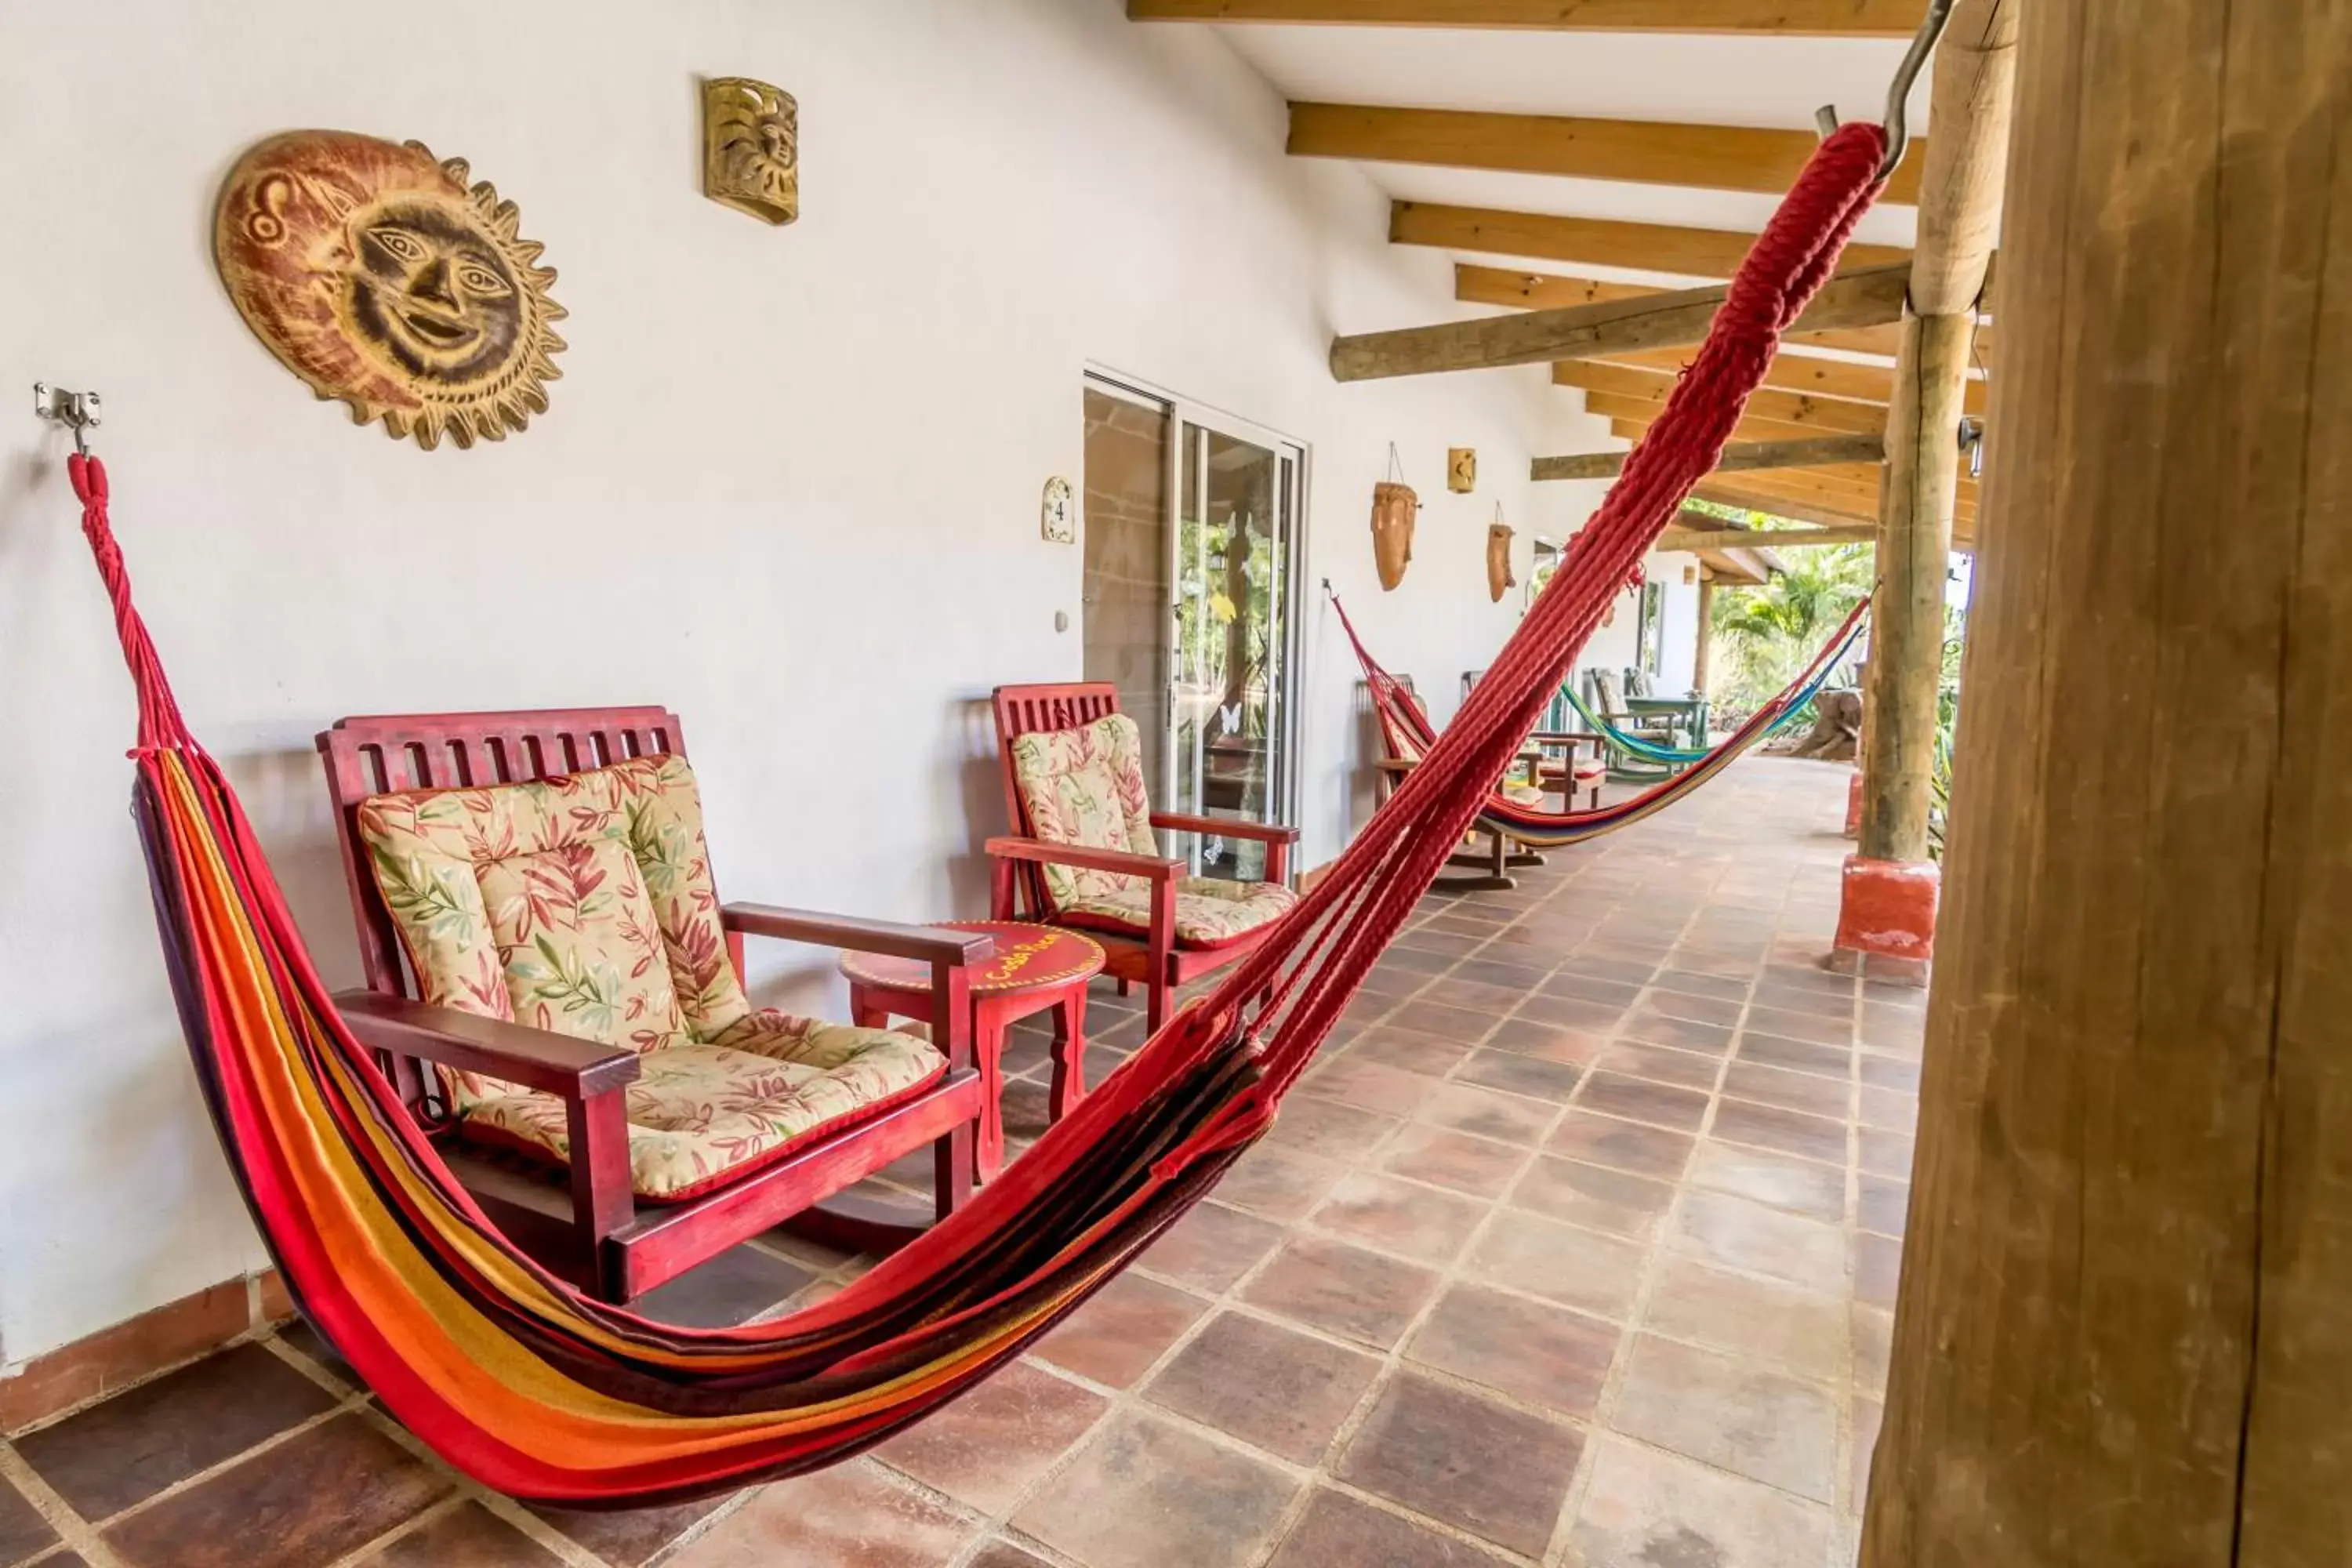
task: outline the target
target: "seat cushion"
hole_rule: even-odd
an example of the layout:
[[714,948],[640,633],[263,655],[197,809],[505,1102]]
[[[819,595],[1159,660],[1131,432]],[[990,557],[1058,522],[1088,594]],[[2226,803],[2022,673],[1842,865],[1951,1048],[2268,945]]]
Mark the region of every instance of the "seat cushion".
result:
[[1547,793],[1541,788],[1528,784],[1505,784],[1500,792],[1505,799],[1515,805],[1540,807],[1546,804]]
[[[1158,851],[1143,771],[1140,732],[1130,717],[1115,712],[1075,730],[1034,731],[1014,737],[1010,745],[1013,773],[1031,835],[1043,841],[1156,856]],[[1047,900],[1059,911],[1090,900],[1124,898],[1139,892],[1148,899],[1148,881],[1124,874],[1047,864],[1041,868]]]
[[[816,1139],[839,1131],[922,1091],[943,1076],[946,1058],[929,1043],[902,1033],[826,1024],[765,1010],[741,1017],[714,1044],[677,1044],[646,1055],[639,1079],[625,1089],[633,1192],[650,1202],[681,1202],[732,1182]],[[551,1163],[569,1163],[570,1152],[564,1104],[554,1096],[509,1087],[475,1098],[464,1110],[462,1127],[466,1137]]]
[[[1189,877],[1177,882],[1174,925],[1176,943],[1188,949],[1213,949],[1240,941],[1296,908],[1298,895],[1278,883],[1255,883]],[[1061,919],[1069,925],[1148,938],[1150,921],[1149,886],[1139,881],[1138,890],[1088,898],[1061,908]]]

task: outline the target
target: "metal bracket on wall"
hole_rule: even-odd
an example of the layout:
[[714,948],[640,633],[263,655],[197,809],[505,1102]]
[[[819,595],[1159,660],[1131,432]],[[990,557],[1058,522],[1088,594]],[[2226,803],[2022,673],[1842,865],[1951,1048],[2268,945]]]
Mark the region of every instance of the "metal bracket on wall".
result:
[[102,424],[100,395],[95,391],[77,392],[43,383],[34,384],[35,413],[41,418],[64,425],[71,430],[78,450],[87,457],[89,449],[86,430]]

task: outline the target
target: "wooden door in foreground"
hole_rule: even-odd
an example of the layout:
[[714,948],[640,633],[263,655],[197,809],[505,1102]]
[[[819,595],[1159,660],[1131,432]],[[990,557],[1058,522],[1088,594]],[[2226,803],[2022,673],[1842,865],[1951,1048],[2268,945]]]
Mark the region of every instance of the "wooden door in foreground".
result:
[[2352,1555],[2352,0],[2038,0],[2025,10],[1997,313],[2001,337],[1951,855],[1888,1406],[1868,1504],[1864,1558],[1869,1568],[2333,1568]]

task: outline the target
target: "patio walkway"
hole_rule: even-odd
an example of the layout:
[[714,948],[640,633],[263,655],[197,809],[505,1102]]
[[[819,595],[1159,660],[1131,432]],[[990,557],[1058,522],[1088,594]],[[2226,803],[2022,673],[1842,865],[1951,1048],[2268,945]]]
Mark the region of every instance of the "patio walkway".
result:
[[[1879,1414],[1910,1159],[1923,994],[1864,986],[1815,967],[1834,920],[1846,769],[1757,757],[1675,811],[1528,874],[1515,893],[1433,900],[1378,968],[1345,1033],[1288,1102],[1275,1133],[1131,1272],[976,1394],[861,1460],[713,1504],[599,1517],[537,1513],[482,1492],[421,1452],[304,1329],[236,1347],[0,1447],[0,1565],[163,1568],[467,1568],[478,1564],[710,1568],[1175,1568],[1573,1564],[1588,1568],[1839,1568],[1852,1560],[1855,1501]],[[648,1299],[648,1312],[690,1322],[742,1321],[833,1289],[861,1265],[779,1236],[737,1250]],[[1033,1137],[1043,1119],[1043,1037],[1020,1041],[1007,1122]],[[1139,1038],[1140,1018],[1107,993],[1094,1015],[1099,1072]]]

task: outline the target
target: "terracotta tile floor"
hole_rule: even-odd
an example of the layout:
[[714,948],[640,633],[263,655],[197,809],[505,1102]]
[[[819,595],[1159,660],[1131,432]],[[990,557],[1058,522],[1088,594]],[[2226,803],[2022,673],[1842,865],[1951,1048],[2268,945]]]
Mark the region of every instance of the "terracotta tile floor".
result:
[[[1922,995],[1835,977],[1815,967],[1833,921],[1845,771],[1757,758],[1676,810],[1526,874],[1517,891],[1432,900],[1381,965],[1326,1059],[1303,1080],[1273,1135],[1152,1252],[1021,1363],[929,1423],[835,1470],[697,1507],[582,1517],[527,1509],[484,1492],[417,1449],[305,1329],[237,1346],[0,1446],[0,1567],[465,1568],[478,1564],[1025,1568],[1338,1568],[1536,1563],[1592,1568],[1841,1568],[1853,1558],[1856,1500],[1879,1417],[1914,1121]],[[829,1290],[865,1265],[776,1235],[739,1249],[648,1299],[648,1313],[695,1324],[748,1321]],[[1012,1047],[1007,1119],[1016,1149],[1043,1130],[1045,1039],[1029,1033]],[[1140,1017],[1107,991],[1091,1015],[1103,1069],[1138,1043]],[[885,1177],[926,1180],[920,1159]]]

